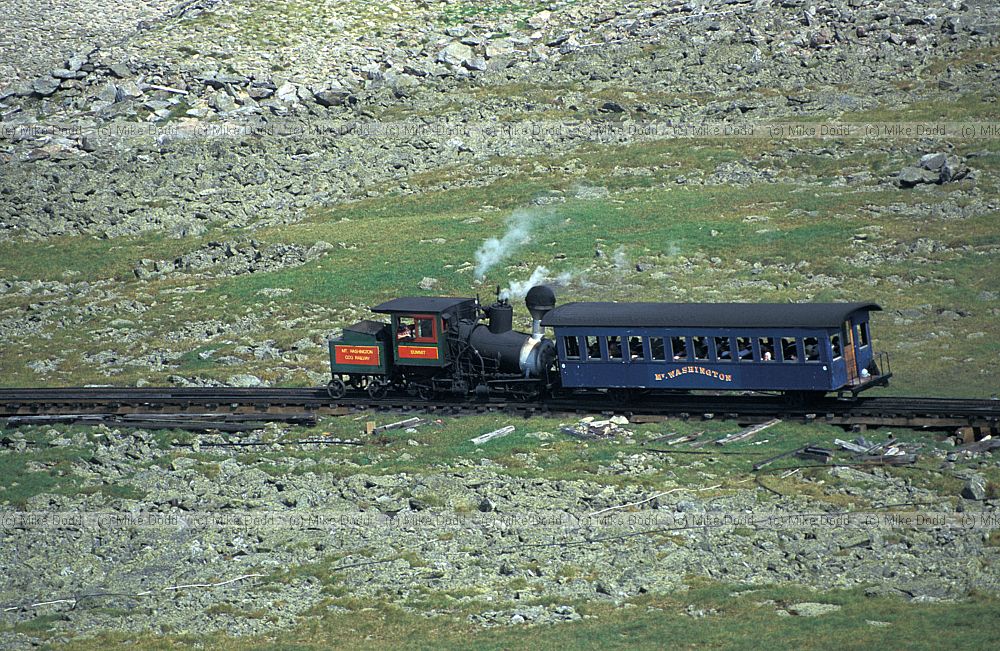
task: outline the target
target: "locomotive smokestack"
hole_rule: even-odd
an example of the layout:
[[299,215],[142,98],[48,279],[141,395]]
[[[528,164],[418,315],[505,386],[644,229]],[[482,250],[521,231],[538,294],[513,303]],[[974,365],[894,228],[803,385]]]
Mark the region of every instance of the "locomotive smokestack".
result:
[[513,307],[505,300],[499,300],[485,310],[489,319],[489,330],[494,334],[501,334],[512,330],[513,322]]
[[537,339],[541,338],[543,334],[543,330],[541,325],[541,321],[545,314],[555,307],[556,299],[554,291],[549,286],[543,285],[536,285],[529,290],[526,296],[525,301],[526,306],[532,318],[532,338]]

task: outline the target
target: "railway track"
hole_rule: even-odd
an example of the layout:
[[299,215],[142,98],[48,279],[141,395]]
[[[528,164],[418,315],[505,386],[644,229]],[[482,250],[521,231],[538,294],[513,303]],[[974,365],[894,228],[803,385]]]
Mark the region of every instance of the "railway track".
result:
[[1000,400],[911,397],[862,397],[851,399],[823,398],[797,405],[780,396],[687,394],[639,398],[625,402],[601,394],[525,402],[467,400],[455,397],[424,401],[410,395],[374,400],[364,394],[350,395],[335,401],[328,397],[324,388],[130,388],[90,387],[80,388],[0,389],[0,417],[9,425],[30,423],[93,421],[95,416],[138,418],[145,423],[174,414],[182,424],[197,416],[202,420],[214,415],[220,422],[281,420],[294,423],[299,415],[341,415],[365,409],[436,412],[450,414],[504,412],[526,416],[549,414],[624,414],[636,420],[649,422],[669,417],[687,419],[725,419],[750,424],[777,418],[792,421],[825,423],[852,428],[888,426],[963,431],[967,437],[1000,434]]

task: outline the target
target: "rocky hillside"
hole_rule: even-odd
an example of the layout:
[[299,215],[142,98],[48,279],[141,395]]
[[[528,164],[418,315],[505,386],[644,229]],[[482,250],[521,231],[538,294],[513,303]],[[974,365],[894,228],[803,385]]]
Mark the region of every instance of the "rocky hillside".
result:
[[[988,396],[997,388],[1000,244],[1000,19],[991,0],[707,0],[510,2],[449,0],[201,0],[98,3],[93,0],[12,0],[0,14],[0,385],[317,385],[328,380],[326,338],[383,300],[403,294],[471,295],[546,279],[568,300],[784,301],[872,299],[886,307],[872,325],[876,346],[891,353],[897,393]],[[331,436],[354,439],[377,413],[326,420],[314,428],[274,428],[248,434],[241,447],[219,435],[60,426],[0,432],[0,517],[19,511],[100,512],[122,518],[101,529],[0,526],[0,649],[50,644],[244,647],[245,643],[300,648],[387,645],[528,647],[617,645],[687,638],[696,646],[733,647],[752,629],[758,645],[934,647],[945,624],[954,647],[995,648],[994,630],[978,625],[997,612],[999,527],[897,529],[643,528],[645,519],[759,511],[781,514],[904,507],[995,516],[1000,468],[987,453],[958,452],[926,433],[892,432],[920,454],[919,464],[905,468],[801,467],[794,458],[753,475],[749,461],[847,435],[830,427],[782,424],[719,455],[713,446],[667,454],[651,449],[670,435],[731,434],[731,422],[624,424],[608,438],[580,440],[555,419],[518,420],[515,434],[478,448],[469,438],[508,423],[495,416],[438,420],[354,447],[322,444]],[[309,517],[319,512],[371,517],[284,527],[195,527],[184,519],[221,513]],[[630,529],[524,526],[529,515],[585,516],[597,513],[637,516]],[[129,527],[135,513],[173,518],[168,527]]]
[[[19,240],[83,232],[111,238],[153,229],[178,237],[201,233],[217,222],[239,227],[300,220],[309,209],[396,190],[415,191],[413,177],[445,167],[488,167],[489,171],[465,182],[483,183],[509,172],[520,158],[570,151],[590,140],[586,133],[490,137],[486,127],[539,120],[607,122],[776,120],[806,117],[835,119],[847,113],[892,109],[918,102],[946,104],[962,94],[984,92],[995,103],[996,65],[965,65],[964,53],[995,46],[1000,25],[985,3],[941,2],[658,2],[654,3],[560,2],[549,7],[484,5],[468,2],[406,2],[377,6],[351,1],[305,3],[235,1],[131,4],[128,12],[94,10],[88,2],[49,10],[88,17],[85,28],[59,39],[38,39],[39,27],[19,31],[0,97],[3,122],[0,236]],[[38,9],[17,6],[7,9],[15,26],[36,17]],[[414,127],[372,136],[372,126],[401,121]]]

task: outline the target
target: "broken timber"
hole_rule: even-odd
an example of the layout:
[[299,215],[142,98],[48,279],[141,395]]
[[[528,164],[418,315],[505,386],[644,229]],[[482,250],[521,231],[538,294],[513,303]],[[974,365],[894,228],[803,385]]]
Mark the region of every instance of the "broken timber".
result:
[[470,440],[476,445],[480,445],[490,440],[508,435],[515,430],[514,426],[510,425],[487,433]]
[[420,417],[414,417],[404,420],[384,425],[373,428],[372,433],[380,433],[386,431],[402,428],[411,428],[425,423]]
[[781,419],[773,419],[769,421],[749,427],[741,431],[716,440],[714,444],[722,445],[746,439],[760,432],[781,422]]

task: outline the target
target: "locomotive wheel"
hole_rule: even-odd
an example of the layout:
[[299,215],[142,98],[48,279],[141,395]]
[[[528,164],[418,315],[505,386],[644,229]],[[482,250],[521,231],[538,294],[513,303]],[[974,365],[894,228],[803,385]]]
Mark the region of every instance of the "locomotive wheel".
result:
[[539,396],[539,392],[537,390],[524,388],[509,389],[508,394],[511,399],[517,401],[526,402],[534,400]]
[[389,390],[390,385],[388,381],[383,379],[374,379],[367,385],[367,392],[372,399],[380,399],[385,397]]
[[346,392],[346,387],[342,379],[338,378],[334,378],[327,384],[327,391],[330,398],[336,400],[342,398]]
[[434,399],[436,395],[436,391],[434,389],[431,385],[427,385],[421,384],[416,387],[417,393],[418,398],[425,401],[430,401]]

